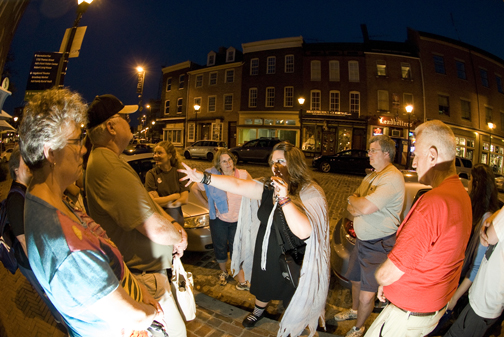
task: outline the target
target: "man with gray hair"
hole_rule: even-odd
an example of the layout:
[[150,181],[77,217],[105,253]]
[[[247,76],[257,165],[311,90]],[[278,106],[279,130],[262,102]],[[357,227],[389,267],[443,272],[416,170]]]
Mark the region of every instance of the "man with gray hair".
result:
[[351,330],[347,332],[346,337],[358,337],[363,336],[365,330],[364,323],[373,310],[375,297],[378,287],[374,274],[379,265],[385,261],[395,242],[395,234],[400,223],[400,219],[404,198],[405,188],[403,175],[392,163],[395,153],[395,142],[386,135],[381,135],[370,138],[368,154],[371,166],[376,170],[366,176],[354,194],[348,198],[347,210],[354,216],[354,227],[357,237],[355,247],[351,253],[349,267],[345,276],[352,282],[352,308],[342,311],[334,316],[336,321],[356,319],[356,324]]
[[88,108],[88,135],[93,145],[87,167],[85,185],[89,211],[94,220],[102,226],[124,256],[124,260],[130,270],[160,304],[165,314],[166,329],[170,337],[175,336],[186,337],[186,329],[171,292],[166,270],[171,267],[172,253],[182,256],[187,246],[187,236],[182,227],[160,208],[149,195],[134,169],[119,157],[131,140],[132,136],[126,114],[136,111],[136,106],[126,106],[118,99],[112,95],[102,95],[95,98]]
[[472,220],[471,201],[457,175],[455,165],[456,148],[455,137],[451,129],[438,119],[423,123],[416,130],[416,146],[413,166],[417,171],[419,183],[430,185],[434,188],[418,199],[398,229],[396,243],[385,262],[377,269],[376,278],[379,284],[378,297],[383,302],[386,298],[391,302],[380,314],[366,333],[366,337],[383,336],[387,337],[398,336],[425,336],[433,330],[446,310],[446,305],[456,291],[464,258],[464,248],[467,244],[471,231]]

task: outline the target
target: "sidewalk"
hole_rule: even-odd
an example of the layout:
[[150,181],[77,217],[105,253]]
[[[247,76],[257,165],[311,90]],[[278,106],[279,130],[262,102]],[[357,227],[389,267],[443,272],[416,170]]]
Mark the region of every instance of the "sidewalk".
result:
[[[67,336],[62,327],[55,322],[48,309],[21,273],[17,271],[15,275],[10,274],[5,268],[0,267],[0,296],[2,304],[0,308],[0,336],[5,337],[31,336],[44,337],[63,337]],[[278,322],[267,318],[262,319],[254,329],[246,329],[240,324],[248,312],[210,297],[197,291],[195,297],[197,305],[197,315],[196,319],[187,323],[187,337],[197,337],[258,337],[263,336],[272,337],[276,336],[279,324]],[[316,336],[325,337],[334,335],[322,332],[317,332]],[[307,332],[301,336],[308,336]]]

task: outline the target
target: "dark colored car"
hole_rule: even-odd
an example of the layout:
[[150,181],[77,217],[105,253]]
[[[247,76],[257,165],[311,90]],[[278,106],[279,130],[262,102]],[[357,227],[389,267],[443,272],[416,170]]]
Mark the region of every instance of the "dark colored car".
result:
[[236,147],[231,148],[230,151],[241,161],[245,163],[249,161],[254,162],[260,162],[267,163],[270,155],[274,146],[282,140],[277,138],[265,137],[261,137],[261,138],[249,141],[242,146]]
[[362,175],[366,175],[366,169],[372,168],[367,155],[367,151],[363,150],[347,150],[334,154],[336,155],[324,155],[313,158],[312,166],[319,169],[321,171],[326,173],[331,171],[343,173],[349,173]]
[[[212,250],[213,248],[209,225],[209,211],[193,194],[189,193],[188,204],[182,205],[182,209],[184,218],[184,228],[188,236],[188,251],[200,251],[202,252]],[[124,155],[120,155],[138,174],[143,183],[145,183],[145,177],[147,172],[154,167],[153,153],[140,153],[142,154]]]

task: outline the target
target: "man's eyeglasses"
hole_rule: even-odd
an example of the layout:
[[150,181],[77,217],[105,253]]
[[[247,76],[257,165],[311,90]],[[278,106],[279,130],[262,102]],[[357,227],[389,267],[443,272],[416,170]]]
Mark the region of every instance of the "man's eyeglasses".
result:
[[382,150],[380,149],[371,149],[367,150],[368,155],[370,153],[374,154],[378,152],[382,152]]

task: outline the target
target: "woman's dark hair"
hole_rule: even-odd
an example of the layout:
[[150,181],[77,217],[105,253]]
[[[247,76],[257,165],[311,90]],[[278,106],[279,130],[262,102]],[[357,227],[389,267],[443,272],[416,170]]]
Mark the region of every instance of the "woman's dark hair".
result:
[[499,208],[498,190],[495,181],[495,177],[490,167],[485,164],[476,164],[471,171],[472,183],[472,187],[470,195],[472,206],[472,211],[473,219],[472,226],[473,230],[486,212],[496,212]]
[[274,146],[269,158],[269,162],[270,166],[273,166],[272,158],[273,152],[277,150],[284,151],[284,155],[286,160],[287,165],[287,169],[289,173],[290,177],[290,190],[293,195],[297,196],[302,188],[313,181],[311,176],[310,171],[306,162],[304,153],[300,149],[296,147],[288,141],[282,141]]
[[471,171],[472,182],[471,191],[469,195],[471,200],[472,208],[472,230],[470,239],[466,248],[464,261],[462,269],[460,281],[469,276],[474,264],[474,261],[480,240],[479,235],[481,229],[483,216],[487,212],[493,213],[499,209],[498,191],[495,181],[495,177],[490,167],[485,164],[476,164]]

